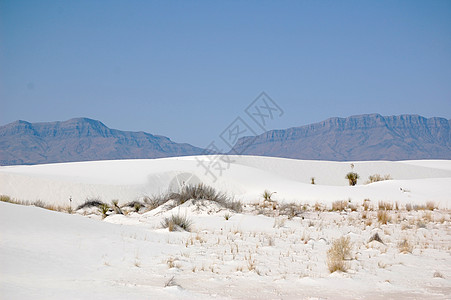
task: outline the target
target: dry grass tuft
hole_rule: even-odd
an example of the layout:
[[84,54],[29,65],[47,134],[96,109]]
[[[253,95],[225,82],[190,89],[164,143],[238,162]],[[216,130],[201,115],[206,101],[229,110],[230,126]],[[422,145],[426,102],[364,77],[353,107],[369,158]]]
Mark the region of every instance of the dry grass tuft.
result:
[[398,244],[398,248],[401,253],[412,253],[413,249],[413,245],[406,239],[405,239]]
[[392,210],[393,208],[393,204],[388,202],[380,201],[379,202],[378,206],[379,210]]
[[432,211],[437,208],[437,204],[436,206],[435,202],[431,201],[427,201],[429,202],[426,202],[426,207],[427,209]]
[[327,262],[328,268],[331,273],[338,271],[347,272],[348,266],[345,260],[349,258],[351,253],[351,245],[349,237],[341,237],[333,242],[331,247],[327,253]]
[[379,210],[377,214],[378,221],[382,224],[387,224],[390,220],[391,219],[387,211],[385,210]]
[[346,210],[346,209],[348,206],[348,201],[344,200],[337,200],[332,203],[332,211],[341,211]]

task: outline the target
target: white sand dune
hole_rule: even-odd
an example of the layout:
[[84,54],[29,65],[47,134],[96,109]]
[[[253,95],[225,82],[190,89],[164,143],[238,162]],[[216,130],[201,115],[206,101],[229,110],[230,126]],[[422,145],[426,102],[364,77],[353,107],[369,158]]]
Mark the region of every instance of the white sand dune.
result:
[[[191,157],[144,160],[101,161],[27,166],[0,167],[0,193],[24,201],[40,200],[49,204],[68,205],[70,196],[74,205],[81,204],[89,197],[98,197],[107,202],[117,199],[124,203],[146,195],[154,195],[177,190],[183,184],[206,183],[246,203],[242,213],[230,211],[211,201],[188,201],[179,206],[161,206],[147,212],[130,212],[126,215],[113,214],[102,220],[98,212],[82,216],[86,211],[70,214],[55,212],[32,206],[23,206],[0,202],[0,299],[299,299],[448,299],[451,292],[451,267],[449,252],[451,248],[449,207],[451,203],[451,161],[353,162],[355,170],[362,178],[357,186],[349,187],[344,175],[351,170],[350,162],[307,161],[262,157],[233,156],[231,166],[215,180],[198,165],[198,158],[206,161],[212,157]],[[300,214],[290,218],[265,206],[260,194],[266,189],[275,192],[273,199],[279,201],[330,205],[334,200],[350,200],[358,209],[338,211],[317,210],[312,206],[305,210],[298,207]],[[351,240],[351,253],[346,261],[348,271],[330,273],[327,263],[327,252],[335,239],[343,236]],[[441,207],[432,211],[399,209],[387,211],[390,221],[385,224],[378,220],[377,204],[380,199],[404,207],[407,203],[424,205],[429,200]],[[192,232],[170,232],[161,226],[162,220],[174,214],[182,214],[193,221]],[[395,179],[364,185],[366,178],[374,173],[390,175]],[[365,211],[361,200],[369,198],[374,209]],[[376,233],[380,234],[383,243],[368,240]],[[315,177],[317,184],[310,184],[310,177]],[[404,242],[409,251],[401,250]]]
[[[87,198],[98,197],[107,202],[117,198],[120,203],[131,201],[143,196],[161,194],[182,184],[203,182],[246,202],[256,201],[261,193],[266,189],[275,192],[274,197],[277,201],[314,203],[318,201],[329,203],[336,200],[346,200],[361,201],[367,198],[377,201],[397,201],[404,203],[423,204],[427,201],[434,201],[442,207],[449,207],[451,200],[451,161],[447,160],[390,162],[384,161],[362,162],[353,162],[355,171],[362,177],[356,187],[349,187],[344,175],[351,170],[351,162],[308,161],[277,158],[249,156],[230,156],[232,163],[221,165],[226,169],[220,174],[215,169],[211,169],[217,180],[200,165],[198,159],[208,162],[211,157],[190,157],[138,160],[99,161],[26,166],[16,166],[0,167],[0,193],[19,199],[33,201],[40,200],[50,204],[68,205],[70,197],[75,205],[83,203]],[[376,174],[390,174],[393,180],[364,185],[369,175]],[[310,177],[315,177],[316,186],[310,184]]]

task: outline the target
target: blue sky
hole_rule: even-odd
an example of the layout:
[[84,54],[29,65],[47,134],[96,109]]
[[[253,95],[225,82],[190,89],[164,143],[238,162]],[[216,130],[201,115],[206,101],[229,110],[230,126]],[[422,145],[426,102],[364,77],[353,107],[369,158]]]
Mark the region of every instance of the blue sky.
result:
[[88,117],[100,120],[112,128],[165,135],[178,142],[187,142],[203,147],[213,140],[237,117],[244,115],[244,109],[264,90],[284,111],[284,115],[270,122],[267,129],[287,128],[317,122],[333,116],[344,117],[357,114],[378,113],[385,115],[414,114],[451,118],[451,1],[44,1],[0,0],[0,125],[19,119],[35,122],[65,120],[75,117]]

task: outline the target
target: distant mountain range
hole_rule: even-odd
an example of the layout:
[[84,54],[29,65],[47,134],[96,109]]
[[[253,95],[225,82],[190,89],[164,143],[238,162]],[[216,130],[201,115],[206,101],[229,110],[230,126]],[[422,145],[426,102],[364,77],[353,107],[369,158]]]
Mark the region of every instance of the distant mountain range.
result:
[[239,139],[230,153],[237,153],[250,155],[271,156],[302,159],[342,161],[363,160],[397,160],[420,159],[451,159],[451,135],[450,126],[451,120],[436,117],[426,118],[416,115],[384,116],[377,114],[370,114],[347,117],[349,118],[331,118],[321,122],[309,125],[281,130],[271,130],[255,137],[244,137]]
[[156,158],[176,156],[196,155],[201,154],[204,150],[188,144],[175,143],[166,137],[142,132],[134,132],[122,131],[108,128],[102,122],[86,118],[75,118],[64,122],[30,123],[23,121],[17,121],[0,127],[0,165],[35,164],[62,162],[119,159]]
[[[451,121],[443,118],[426,118],[416,115],[389,116],[385,117],[378,114],[372,114],[338,118],[331,118],[319,123],[282,130],[272,130],[255,137],[241,137],[230,153],[234,154],[255,155],[305,159],[342,161],[371,160],[441,159],[451,159]],[[142,132],[132,132],[110,129],[99,121],[86,118],[77,118],[62,122],[34,123],[18,121],[0,127],[0,165],[32,164],[115,159],[155,158],[204,154],[206,150],[187,144],[175,143],[166,137]]]

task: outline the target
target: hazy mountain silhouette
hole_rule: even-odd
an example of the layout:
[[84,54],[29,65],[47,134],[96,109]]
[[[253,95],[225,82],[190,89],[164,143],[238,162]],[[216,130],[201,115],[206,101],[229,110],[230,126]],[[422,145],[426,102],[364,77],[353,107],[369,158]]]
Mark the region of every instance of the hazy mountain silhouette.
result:
[[[272,130],[255,137],[242,137],[229,154],[257,155],[303,159],[331,160],[335,161],[374,160],[439,159],[451,159],[451,121],[443,118],[425,118],[417,115],[385,116],[377,114],[352,116],[347,118],[331,118],[315,124],[281,130]],[[110,129],[99,121],[85,118],[77,118],[62,122],[34,123],[18,121],[0,127],[0,165],[29,164],[116,159],[155,158],[204,154],[204,149],[187,144],[175,143],[166,137],[142,132],[132,132]]]
[[239,139],[230,153],[303,159],[314,159],[340,161],[353,160],[396,160],[419,159],[451,159],[451,141],[450,120],[435,117],[431,118],[425,118],[417,115],[383,116],[375,114],[353,116],[346,118],[331,118],[321,122],[309,125],[281,130],[271,130],[255,137],[244,137]]
[[108,128],[102,122],[86,118],[75,118],[64,122],[30,123],[23,121],[17,121],[0,127],[0,165],[25,164],[36,164],[60,162],[117,159],[148,158],[155,158],[175,156],[197,155],[203,153],[203,149],[187,144],[175,143],[166,137],[142,132],[134,132],[122,131]]

